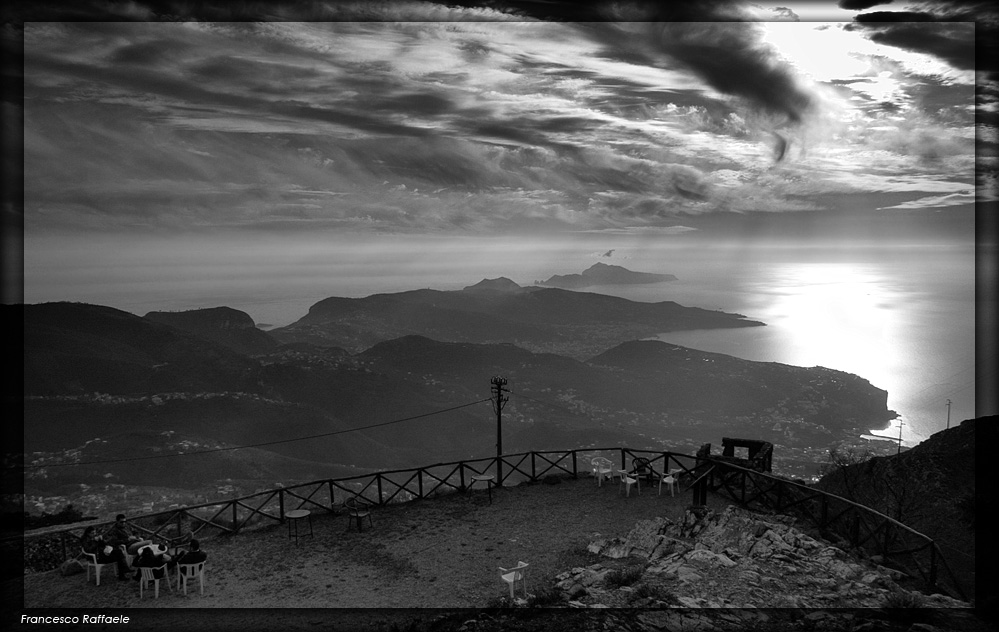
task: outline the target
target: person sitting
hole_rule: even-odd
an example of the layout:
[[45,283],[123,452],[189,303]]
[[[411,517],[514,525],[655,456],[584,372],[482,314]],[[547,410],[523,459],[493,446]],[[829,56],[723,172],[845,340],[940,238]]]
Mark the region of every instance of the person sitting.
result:
[[124,548],[110,545],[102,538],[96,537],[96,529],[92,526],[86,528],[81,539],[81,545],[84,552],[95,555],[97,564],[114,563],[116,566],[118,579],[123,580],[127,579],[128,569]]
[[127,523],[124,514],[117,514],[115,518],[115,522],[108,530],[105,534],[105,538],[115,547],[122,546],[126,547],[126,552],[131,555],[136,555],[139,549],[147,545],[152,544],[152,540],[144,539],[138,536],[135,532],[134,527]]
[[189,544],[189,550],[180,554],[176,561],[179,564],[196,564],[205,561],[207,558],[207,554],[200,549],[200,544],[198,540],[192,539]]
[[171,559],[162,545],[145,545],[137,552],[137,556],[133,563],[133,567],[137,569],[134,578],[137,580],[141,579],[141,573],[138,569],[144,568],[153,568],[159,570],[154,571],[153,576],[158,579],[162,579],[165,575],[165,569],[160,568],[169,563]]

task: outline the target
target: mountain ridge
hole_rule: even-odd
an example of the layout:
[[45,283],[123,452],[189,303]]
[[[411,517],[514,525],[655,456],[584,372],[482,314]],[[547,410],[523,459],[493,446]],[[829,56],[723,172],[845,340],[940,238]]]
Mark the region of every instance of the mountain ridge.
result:
[[[268,332],[281,342],[308,342],[341,347],[357,353],[379,342],[417,333],[444,342],[513,343],[536,352],[552,352],[580,359],[593,355],[622,342],[678,330],[765,326],[761,322],[749,320],[743,315],[683,306],[671,301],[644,303],[607,295],[554,288],[515,288],[512,280],[486,282],[459,291],[417,290],[358,298],[328,297],[311,306],[307,315],[292,324]],[[494,291],[499,284],[506,290]]]
[[626,285],[659,283],[676,281],[677,277],[671,274],[663,274],[631,271],[624,267],[597,262],[579,274],[555,275],[544,281],[536,281],[535,285],[568,289],[580,289],[600,285]]

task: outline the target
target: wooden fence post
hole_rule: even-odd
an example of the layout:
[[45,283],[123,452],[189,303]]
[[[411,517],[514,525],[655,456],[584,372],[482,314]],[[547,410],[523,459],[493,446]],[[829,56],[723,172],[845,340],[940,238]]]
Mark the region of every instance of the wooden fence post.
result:
[[531,451],[531,481],[533,482],[537,480],[536,467],[536,463],[535,459],[536,453],[533,451]]
[[574,478],[578,478],[577,455],[576,449],[571,451],[572,456],[573,476]]
[[[234,498],[232,502],[232,523],[233,531],[236,532],[238,531],[237,503]],[[283,513],[282,518],[283,520]]]
[[382,476],[380,472],[376,474],[376,485],[378,497],[378,503],[379,505],[383,504],[382,479]]
[[284,487],[278,489],[279,505],[279,514],[280,520],[283,524],[285,521],[285,514],[284,491]]
[[327,480],[328,486],[330,506],[330,509],[332,512],[335,505],[334,487],[332,478]]

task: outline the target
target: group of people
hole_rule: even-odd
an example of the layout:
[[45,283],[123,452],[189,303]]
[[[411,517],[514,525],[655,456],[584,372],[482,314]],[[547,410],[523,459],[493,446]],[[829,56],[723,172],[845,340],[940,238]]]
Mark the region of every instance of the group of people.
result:
[[126,520],[124,514],[118,514],[113,524],[99,537],[94,526],[87,527],[81,539],[83,551],[95,555],[98,564],[112,563],[116,564],[118,580],[125,580],[129,578],[128,556],[133,556],[134,579],[140,580],[142,567],[161,569],[154,572],[154,578],[163,578],[163,565],[172,568],[177,564],[194,564],[205,561],[208,555],[200,549],[200,543],[194,539],[190,540],[187,551],[176,547],[171,550],[162,545],[154,544],[152,540],[141,538]]

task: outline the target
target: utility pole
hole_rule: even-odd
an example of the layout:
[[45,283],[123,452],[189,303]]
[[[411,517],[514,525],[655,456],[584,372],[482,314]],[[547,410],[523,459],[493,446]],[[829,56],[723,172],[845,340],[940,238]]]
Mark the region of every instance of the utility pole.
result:
[[950,421],[951,404],[951,400],[947,398],[947,423],[946,428],[949,429]]
[[902,443],[902,427],[904,424],[904,422],[900,420],[899,423],[899,431],[898,446],[897,455],[900,454],[901,447]]
[[504,388],[507,383],[507,379],[499,376],[495,376],[491,378],[492,390],[495,397],[493,405],[496,414],[497,426],[496,459],[496,485],[501,486],[503,481],[502,474],[502,411],[509,398],[502,393],[509,392]]

